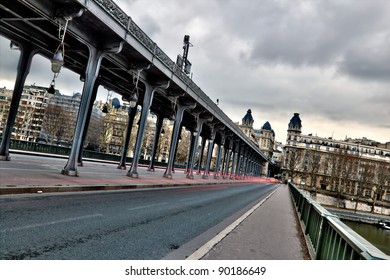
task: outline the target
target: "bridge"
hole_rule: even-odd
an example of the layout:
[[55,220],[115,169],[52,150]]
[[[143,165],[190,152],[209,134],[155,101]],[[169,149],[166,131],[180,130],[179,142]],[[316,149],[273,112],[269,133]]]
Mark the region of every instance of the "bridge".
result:
[[[110,0],[17,0],[1,2],[0,7],[0,34],[12,41],[12,46],[21,50],[11,107],[0,149],[0,159],[9,160],[10,139],[24,83],[29,72],[32,57],[38,53],[52,61],[52,69],[55,74],[53,82],[62,66],[80,75],[80,79],[84,82],[81,101],[70,154],[67,163],[61,173],[70,176],[79,176],[78,165],[82,165],[83,144],[88,128],[92,107],[99,86],[103,86],[109,90],[118,93],[124,99],[132,102],[132,106],[141,105],[142,109],[132,163],[127,175],[135,178],[139,177],[138,164],[148,115],[150,111],[157,115],[156,130],[154,142],[158,143],[163,118],[175,119],[167,167],[163,176],[171,179],[180,130],[184,127],[192,133],[186,177],[192,179],[197,145],[200,136],[207,138],[209,142],[206,163],[203,178],[208,179],[213,148],[217,145],[216,177],[234,178],[247,175],[260,176],[263,164],[269,160],[245,135],[232,121],[192,80],[183,69],[170,59],[120,7]],[[136,110],[130,109],[123,155],[119,167],[126,169],[125,157],[127,153],[130,133]],[[154,168],[155,153],[153,153],[150,169]]]

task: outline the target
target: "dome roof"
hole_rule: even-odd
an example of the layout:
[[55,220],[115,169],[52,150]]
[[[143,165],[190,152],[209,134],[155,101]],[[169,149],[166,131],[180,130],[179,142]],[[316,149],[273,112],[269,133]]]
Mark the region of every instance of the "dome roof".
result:
[[72,98],[81,98],[81,93],[77,92],[73,94]]
[[299,118],[299,113],[294,113],[294,115],[291,119],[288,126],[289,128],[289,130],[295,130],[300,131],[302,126],[300,116]]
[[267,130],[272,130],[272,128],[269,122],[268,121],[263,125],[262,129]]
[[120,102],[118,98],[113,98],[112,101],[112,107],[117,109],[121,107],[121,106]]
[[253,120],[251,109],[248,109],[247,113],[244,117],[243,120]]

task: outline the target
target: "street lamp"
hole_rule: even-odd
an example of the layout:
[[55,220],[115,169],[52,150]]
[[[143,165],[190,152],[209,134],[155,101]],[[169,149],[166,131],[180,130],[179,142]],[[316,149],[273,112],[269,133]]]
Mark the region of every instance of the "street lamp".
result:
[[[69,20],[71,20],[71,18],[67,18],[65,24],[64,28],[60,24],[59,31],[60,29],[59,35],[59,39],[61,39],[61,41],[54,54],[52,59],[51,60],[51,70],[54,74],[52,81],[48,90],[48,93],[53,94],[55,93],[55,80],[59,74],[61,69],[64,64],[64,54],[65,56],[64,41],[66,32]],[[61,33],[61,30],[63,30],[63,33]]]
[[51,61],[51,69],[54,74],[59,74],[60,71],[64,63],[64,46],[62,42],[58,47]]
[[138,97],[136,93],[135,93],[130,97],[129,104],[131,108],[135,108],[137,104],[138,100]]

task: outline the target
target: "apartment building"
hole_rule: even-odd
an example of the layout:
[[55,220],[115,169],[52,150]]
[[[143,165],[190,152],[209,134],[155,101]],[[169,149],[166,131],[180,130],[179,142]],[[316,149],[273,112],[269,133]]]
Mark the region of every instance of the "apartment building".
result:
[[322,137],[310,134],[306,135],[302,133],[302,124],[299,113],[295,113],[288,125],[284,164],[283,169],[283,178],[285,182],[290,181],[310,191],[318,192],[327,191],[336,195],[346,195],[369,199],[373,201],[385,200],[390,201],[390,150],[387,146],[366,138],[358,139],[347,138],[343,140],[337,140],[330,137]]

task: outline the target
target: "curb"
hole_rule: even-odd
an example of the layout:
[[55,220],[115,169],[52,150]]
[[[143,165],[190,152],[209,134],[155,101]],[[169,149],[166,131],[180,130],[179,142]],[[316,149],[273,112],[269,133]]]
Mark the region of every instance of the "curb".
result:
[[100,191],[127,190],[137,189],[158,188],[180,187],[185,186],[211,185],[236,184],[245,184],[250,183],[250,181],[240,182],[230,181],[228,182],[214,182],[210,183],[206,182],[192,183],[191,182],[187,183],[160,184],[138,185],[137,184],[131,185],[108,185],[100,186],[102,185],[88,186],[42,186],[20,187],[0,187],[0,195],[24,194],[45,193],[71,192],[77,192]]

